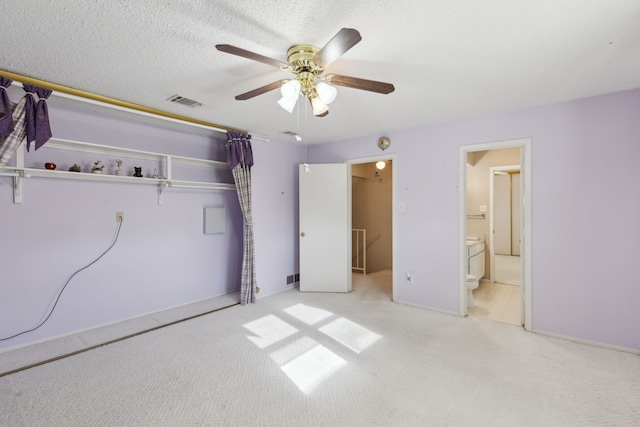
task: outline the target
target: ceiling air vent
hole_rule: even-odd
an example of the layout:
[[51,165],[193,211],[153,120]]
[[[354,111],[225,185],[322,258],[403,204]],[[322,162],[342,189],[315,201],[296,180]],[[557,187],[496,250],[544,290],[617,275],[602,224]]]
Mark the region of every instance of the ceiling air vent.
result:
[[202,106],[202,103],[179,95],[175,95],[167,99],[168,101],[180,104],[189,107],[193,107],[193,108]]

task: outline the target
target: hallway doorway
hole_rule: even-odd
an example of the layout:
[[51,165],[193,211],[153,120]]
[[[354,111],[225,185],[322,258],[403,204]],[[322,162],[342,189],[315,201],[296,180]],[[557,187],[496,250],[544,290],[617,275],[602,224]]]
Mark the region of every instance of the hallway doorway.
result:
[[[374,274],[379,275],[383,273],[393,281],[394,249],[394,216],[393,212],[394,200],[394,156],[381,156],[349,161],[351,168],[351,209],[352,229],[351,252],[352,274],[356,275],[360,274],[364,276]],[[393,284],[388,289],[388,300],[394,300]]]
[[[489,151],[489,195],[490,201],[489,212],[489,268],[491,281],[519,286],[521,285],[520,271],[521,237],[521,206],[523,202],[521,195],[521,182],[520,177],[521,169],[519,164],[503,166],[497,166],[492,163],[508,162],[508,154],[519,163],[521,156],[520,149],[516,148]],[[468,174],[467,180],[471,179]]]

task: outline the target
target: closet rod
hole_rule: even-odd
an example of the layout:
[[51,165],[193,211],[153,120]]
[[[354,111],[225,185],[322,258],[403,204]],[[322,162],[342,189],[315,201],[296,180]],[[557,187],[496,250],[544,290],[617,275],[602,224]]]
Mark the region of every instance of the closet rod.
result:
[[61,95],[68,98],[81,98],[80,101],[96,101],[107,106],[119,109],[131,110],[135,112],[167,119],[172,121],[185,122],[188,124],[193,124],[221,132],[225,132],[230,131],[242,133],[247,133],[246,131],[228,128],[215,124],[147,107],[137,104],[128,102],[65,86],[26,76],[4,70],[0,70],[0,75],[12,80],[19,82],[39,86],[59,93],[55,95]]

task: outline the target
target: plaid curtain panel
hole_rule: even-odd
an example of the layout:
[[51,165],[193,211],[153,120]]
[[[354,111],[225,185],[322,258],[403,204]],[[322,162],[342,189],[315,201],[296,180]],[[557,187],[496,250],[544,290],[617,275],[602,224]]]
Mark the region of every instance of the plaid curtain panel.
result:
[[26,135],[25,116],[26,118],[25,107],[26,99],[22,98],[17,105],[12,104],[12,114],[14,125],[14,130],[5,138],[0,140],[0,171],[5,167],[14,154],[19,145],[24,139]]
[[254,229],[252,220],[251,197],[251,170],[239,164],[231,171],[236,183],[238,197],[243,214],[245,223],[244,230],[244,248],[241,279],[241,304],[255,303],[256,299],[256,279],[255,264],[254,241]]
[[240,304],[256,303],[256,276],[254,242],[254,232],[252,216],[251,189],[251,168],[253,164],[253,158],[250,135],[229,131],[227,135],[227,165],[232,171],[236,186],[238,197],[244,220],[244,227],[243,258],[241,278],[241,297]]

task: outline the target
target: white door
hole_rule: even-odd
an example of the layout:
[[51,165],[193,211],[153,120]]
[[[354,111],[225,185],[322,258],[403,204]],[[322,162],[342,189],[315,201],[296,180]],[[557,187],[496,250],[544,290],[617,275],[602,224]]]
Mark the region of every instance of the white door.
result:
[[494,204],[494,249],[496,255],[511,255],[511,205],[510,174],[495,174],[493,178],[494,180]]
[[511,207],[512,211],[511,215],[512,225],[511,235],[512,239],[511,248],[511,255],[516,256],[520,256],[521,217],[521,206],[520,199],[521,201],[520,173],[514,173],[510,174],[511,180],[511,195],[512,205]]
[[300,269],[300,292],[351,292],[351,258],[349,253],[351,236],[351,223],[349,203],[348,164],[310,164],[306,169],[304,165],[299,165],[299,233]]

